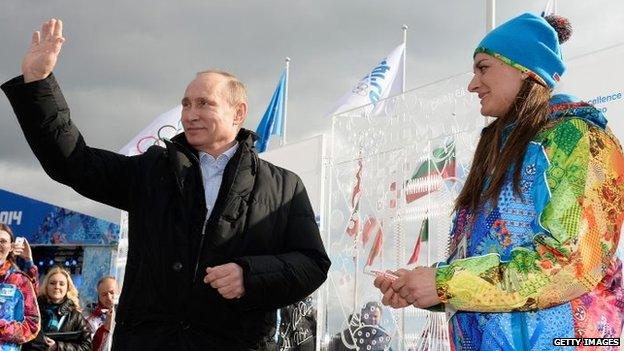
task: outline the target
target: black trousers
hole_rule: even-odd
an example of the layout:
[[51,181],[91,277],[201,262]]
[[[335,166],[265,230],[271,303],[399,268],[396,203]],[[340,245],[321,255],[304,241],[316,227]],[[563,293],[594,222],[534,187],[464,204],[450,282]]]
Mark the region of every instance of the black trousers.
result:
[[236,339],[229,339],[222,336],[212,335],[197,327],[181,325],[177,325],[174,323],[143,323],[130,326],[117,324],[114,329],[111,351],[118,351],[222,351],[275,351],[277,348],[274,342],[268,338],[257,345],[250,346],[243,343],[242,338]]

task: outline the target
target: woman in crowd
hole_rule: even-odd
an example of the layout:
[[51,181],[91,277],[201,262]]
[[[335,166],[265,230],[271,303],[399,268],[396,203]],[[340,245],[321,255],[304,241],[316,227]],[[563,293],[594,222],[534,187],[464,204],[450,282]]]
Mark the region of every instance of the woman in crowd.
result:
[[[397,308],[411,304],[425,309],[443,303],[449,312],[456,312],[450,319],[451,343],[455,350],[539,350],[566,349],[553,345],[553,338],[590,337],[620,337],[624,317],[624,296],[621,279],[622,264],[615,255],[624,214],[624,157],[618,141],[606,126],[607,120],[596,108],[571,96],[552,93],[565,69],[559,45],[569,37],[571,29],[567,20],[557,16],[541,17],[526,13],[503,24],[486,35],[474,52],[474,77],[467,88],[481,99],[481,115],[497,118],[482,131],[470,172],[456,201],[449,259],[435,268],[419,267],[412,271],[400,270],[394,273],[400,277],[394,281],[379,276],[374,283],[384,293],[383,302]],[[599,350],[617,350],[616,345]]]
[[13,244],[15,240],[12,230],[8,225],[0,223],[0,350],[20,350],[21,345],[33,339],[40,329],[40,317],[35,292],[29,278],[16,267],[13,252]]
[[45,275],[39,294],[39,303],[42,320],[42,330],[45,335],[44,339],[47,345],[49,351],[89,351],[91,347],[91,332],[88,324],[81,314],[81,308],[78,296],[78,292],[74,285],[70,275],[65,269],[57,266],[53,268]]

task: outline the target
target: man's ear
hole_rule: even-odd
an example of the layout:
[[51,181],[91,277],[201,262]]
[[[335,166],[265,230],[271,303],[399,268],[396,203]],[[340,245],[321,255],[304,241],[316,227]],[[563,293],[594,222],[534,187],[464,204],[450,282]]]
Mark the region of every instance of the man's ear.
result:
[[236,107],[234,122],[235,125],[241,126],[245,120],[247,116],[248,108],[248,106],[246,102],[239,102]]

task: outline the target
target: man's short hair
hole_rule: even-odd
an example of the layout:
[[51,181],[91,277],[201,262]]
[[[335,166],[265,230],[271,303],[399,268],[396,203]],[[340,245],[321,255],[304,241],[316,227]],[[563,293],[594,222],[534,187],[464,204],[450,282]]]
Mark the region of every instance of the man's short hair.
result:
[[237,77],[230,73],[225,71],[213,69],[202,71],[197,73],[197,78],[201,75],[208,74],[216,74],[220,75],[226,79],[227,87],[225,91],[227,99],[231,106],[234,106],[239,103],[243,102],[247,103],[247,95],[245,86]]
[[116,282],[116,278],[115,277],[111,275],[108,275],[103,277],[97,282],[96,289],[97,290],[99,290],[100,285],[106,281],[107,280],[112,280]]

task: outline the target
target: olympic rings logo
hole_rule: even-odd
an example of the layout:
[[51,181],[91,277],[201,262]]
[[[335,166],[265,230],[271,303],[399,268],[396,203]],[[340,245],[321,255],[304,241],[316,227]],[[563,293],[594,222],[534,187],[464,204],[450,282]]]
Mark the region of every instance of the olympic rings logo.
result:
[[178,127],[169,124],[161,126],[157,131],[156,135],[150,135],[143,137],[139,139],[136,145],[136,149],[138,154],[142,154],[150,147],[154,145],[164,147],[164,139],[170,139],[179,133],[183,130],[181,123],[181,121],[178,121]]

